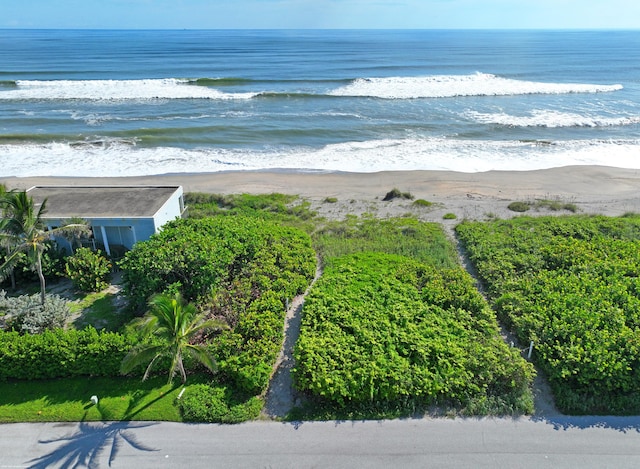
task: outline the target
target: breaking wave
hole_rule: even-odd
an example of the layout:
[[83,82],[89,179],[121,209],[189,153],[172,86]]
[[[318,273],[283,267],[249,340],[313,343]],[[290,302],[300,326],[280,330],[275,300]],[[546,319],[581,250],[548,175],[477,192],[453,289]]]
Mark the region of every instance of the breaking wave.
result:
[[516,80],[483,73],[477,73],[469,75],[439,75],[419,77],[360,78],[347,85],[329,93],[334,96],[363,97],[374,97],[388,99],[444,98],[451,97],[488,96],[502,96],[536,94],[555,94],[611,92],[623,89],[621,84],[610,85],[549,83]]
[[116,80],[54,80],[50,81],[30,80],[16,80],[16,89],[0,92],[0,100],[89,100],[93,101],[126,100],[186,99],[251,99],[257,93],[227,93],[205,86],[189,86],[190,80],[180,79],[167,78],[168,79]]
[[607,117],[603,116],[591,116],[575,113],[545,110],[534,110],[527,116],[518,116],[505,113],[483,113],[475,111],[468,111],[463,115],[477,122],[485,124],[493,124],[510,127],[539,127],[552,128],[575,127],[592,127],[590,128],[622,126],[640,124],[640,116]]
[[371,97],[387,99],[441,98],[469,96],[501,96],[535,94],[598,93],[622,90],[622,85],[547,83],[509,79],[490,74],[478,73],[470,75],[439,75],[419,77],[361,78],[349,81],[325,82],[330,90],[309,92],[305,85],[316,84],[323,81],[303,82],[299,90],[262,90],[246,92],[224,92],[217,89],[232,86],[255,86],[259,82],[238,78],[218,78],[180,79],[176,78],[129,80],[19,80],[5,83],[0,89],[0,100],[88,100],[93,101],[116,100],[199,99],[227,100],[260,97],[269,98],[292,95],[303,98],[336,97]]
[[257,149],[223,149],[219,148],[187,149],[171,147],[140,147],[132,140],[96,140],[68,143],[54,143],[0,144],[0,164],[4,176],[129,176],[172,173],[199,173],[232,170],[266,170],[273,169],[372,172],[388,170],[449,170],[467,172],[476,172],[492,170],[530,170],[572,165],[601,165],[640,169],[640,140],[581,140],[559,141],[515,140],[506,141],[435,138],[418,138],[414,139],[388,139],[332,144],[317,148],[303,147],[293,148],[289,147]]

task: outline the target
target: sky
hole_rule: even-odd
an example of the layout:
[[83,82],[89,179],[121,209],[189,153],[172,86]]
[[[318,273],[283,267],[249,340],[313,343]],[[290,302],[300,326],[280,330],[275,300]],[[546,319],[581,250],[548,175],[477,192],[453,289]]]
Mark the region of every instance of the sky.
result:
[[635,0],[0,0],[0,28],[175,29],[464,29],[640,29],[640,0]]

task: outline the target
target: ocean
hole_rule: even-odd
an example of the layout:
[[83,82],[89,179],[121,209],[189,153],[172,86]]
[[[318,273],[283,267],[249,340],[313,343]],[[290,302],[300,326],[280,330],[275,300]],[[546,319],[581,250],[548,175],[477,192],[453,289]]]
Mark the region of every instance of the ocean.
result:
[[309,30],[121,31],[93,30],[0,30],[0,176],[126,176],[247,170],[336,171],[361,172],[426,169],[477,172],[491,170],[523,170],[591,164],[640,169],[640,31],[587,31]]

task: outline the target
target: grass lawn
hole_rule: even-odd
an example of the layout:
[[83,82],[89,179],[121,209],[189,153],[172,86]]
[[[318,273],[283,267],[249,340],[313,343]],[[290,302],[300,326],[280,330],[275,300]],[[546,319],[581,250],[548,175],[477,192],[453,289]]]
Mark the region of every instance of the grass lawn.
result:
[[[182,384],[176,379],[173,385],[166,385],[166,375],[151,378],[144,382],[138,378],[78,377],[54,380],[34,381],[10,381],[0,383],[0,422],[84,421],[117,420],[144,420],[183,421],[175,402],[182,388]],[[190,376],[187,382],[187,386],[208,381],[206,376]],[[97,395],[99,399],[98,405],[93,405],[90,401],[91,395]]]
[[114,307],[115,294],[102,291],[87,294],[76,302],[70,304],[71,313],[80,315],[73,320],[73,327],[77,329],[81,329],[89,325],[91,325],[98,329],[105,329],[111,331],[116,331],[122,326],[126,317]]

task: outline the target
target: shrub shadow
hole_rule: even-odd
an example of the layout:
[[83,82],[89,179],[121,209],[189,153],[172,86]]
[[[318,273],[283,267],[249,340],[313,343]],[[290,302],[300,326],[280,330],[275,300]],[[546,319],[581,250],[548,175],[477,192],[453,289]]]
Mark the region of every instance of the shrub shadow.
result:
[[565,431],[572,429],[588,429],[593,428],[610,429],[624,433],[635,432],[640,433],[640,416],[571,416],[559,415],[557,416],[549,416],[531,417],[531,421],[544,423],[553,426],[554,430]]

